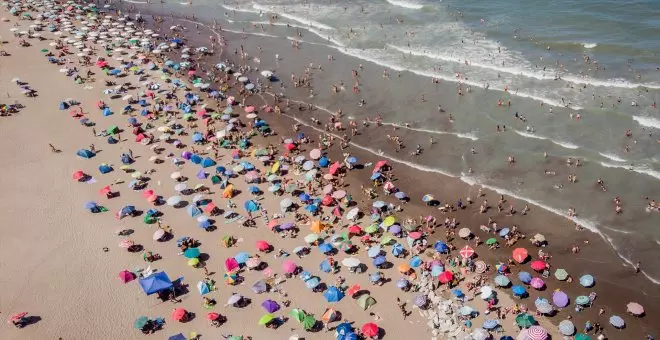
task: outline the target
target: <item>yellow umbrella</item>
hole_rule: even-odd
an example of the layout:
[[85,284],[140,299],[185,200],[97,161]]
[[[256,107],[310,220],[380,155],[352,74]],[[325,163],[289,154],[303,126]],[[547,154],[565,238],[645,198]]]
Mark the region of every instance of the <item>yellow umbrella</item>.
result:
[[193,267],[199,264],[199,259],[197,258],[193,258],[189,260],[188,259],[188,264],[189,266],[193,266]]
[[394,216],[389,216],[383,220],[383,225],[386,227],[388,227],[392,225],[396,222],[396,220]]
[[279,171],[280,166],[280,162],[278,161],[274,163],[271,169],[271,173],[277,173],[278,169]]

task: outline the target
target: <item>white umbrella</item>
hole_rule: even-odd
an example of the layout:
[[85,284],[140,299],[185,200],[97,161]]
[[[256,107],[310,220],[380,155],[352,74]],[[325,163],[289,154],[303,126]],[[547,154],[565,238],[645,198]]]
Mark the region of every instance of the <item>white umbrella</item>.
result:
[[166,202],[168,205],[173,206],[174,206],[180,203],[181,201],[181,197],[179,196],[173,196],[169,198],[168,198]]
[[176,184],[174,188],[176,191],[181,192],[187,189],[187,185],[184,183],[178,183],[180,184]]
[[355,267],[361,264],[361,262],[358,258],[352,257],[347,257],[349,258],[345,258],[342,260],[342,264],[347,267]]

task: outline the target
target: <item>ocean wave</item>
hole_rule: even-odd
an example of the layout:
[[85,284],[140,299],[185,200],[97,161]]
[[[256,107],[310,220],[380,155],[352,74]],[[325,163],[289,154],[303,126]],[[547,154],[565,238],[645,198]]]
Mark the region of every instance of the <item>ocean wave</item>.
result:
[[660,120],[656,118],[640,116],[633,116],[632,119],[642,126],[655,128],[656,129],[660,129]]
[[551,141],[555,144],[565,148],[574,150],[579,148],[579,146],[568,142],[553,140],[551,138]]
[[422,9],[424,5],[411,2],[398,0],[385,0],[392,5],[410,9]]
[[262,11],[257,10],[249,8],[243,8],[235,7],[224,4],[223,4],[220,6],[224,8],[227,10],[231,11],[247,13],[256,14],[262,14]]
[[474,141],[478,140],[479,138],[473,134],[469,133],[450,132],[446,131],[426,129],[422,128],[418,128],[402,125],[395,123],[390,123],[384,122],[381,124],[414,131],[429,133],[441,135],[454,135],[460,138],[473,140]]
[[[474,177],[461,176],[460,179],[466,184],[474,186],[480,186],[493,191],[499,194],[509,196],[521,201],[524,201],[528,203],[560,216],[564,217],[580,225],[586,229],[598,235],[610,245],[620,259],[625,263],[631,266],[634,266],[634,262],[622,254],[614,242],[613,238],[600,231],[596,222],[586,219],[578,217],[571,217],[566,212],[544,204],[540,202],[517,194],[508,190],[484,184]],[[655,284],[660,284],[660,279],[656,279],[642,270],[642,274],[650,281]],[[607,226],[603,228],[609,229]]]
[[632,231],[622,230],[610,227],[605,227],[605,229],[615,232],[625,234],[633,234],[633,232]]
[[596,43],[583,43],[581,44],[584,48],[588,49],[592,49],[598,46],[598,44]]
[[530,138],[543,140],[547,140],[549,138],[530,133],[517,130],[514,130],[516,133],[524,137]]
[[330,31],[334,31],[335,28],[313,20],[296,16],[292,14],[285,12],[278,12],[272,7],[257,4],[253,4],[253,8],[261,12],[269,12],[274,13],[281,17],[296,21],[301,23],[307,25],[307,27],[313,27],[321,29]]
[[599,162],[602,166],[610,168],[619,168],[624,169],[641,174],[647,175],[656,179],[660,179],[660,171],[656,171],[645,165],[639,166],[619,164],[615,164],[603,162]]
[[608,153],[599,153],[601,156],[610,160],[618,162],[625,162],[626,160],[621,158],[618,156],[614,154]]

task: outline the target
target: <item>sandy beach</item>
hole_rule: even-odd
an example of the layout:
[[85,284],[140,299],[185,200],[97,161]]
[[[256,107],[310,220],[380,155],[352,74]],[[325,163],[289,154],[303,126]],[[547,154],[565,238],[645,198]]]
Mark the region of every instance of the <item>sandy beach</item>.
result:
[[[154,336],[166,338],[182,333],[185,338],[219,338],[230,335],[266,339],[288,339],[292,336],[308,339],[353,339],[334,332],[334,327],[348,321],[357,331],[370,322],[378,326],[378,339],[420,338],[486,338],[490,334],[481,327],[486,320],[498,320],[501,330],[492,334],[496,339],[506,335],[521,339],[513,311],[500,320],[496,311],[524,305],[547,333],[546,338],[561,339],[558,322],[569,318],[576,328],[573,334],[582,333],[586,321],[600,324],[607,339],[641,339],[658,333],[658,327],[648,320],[660,312],[658,288],[626,265],[597,235],[575,229],[572,222],[531,207],[529,214],[521,214],[524,204],[506,196],[505,206],[514,205],[519,213],[495,212],[499,194],[486,190],[478,197],[479,189],[438,174],[412,170],[402,160],[368,154],[361,146],[380,148],[389,142],[374,142],[395,131],[388,126],[363,128],[340,150],[341,130],[324,135],[323,125],[338,104],[309,95],[307,87],[293,88],[288,75],[301,73],[307,64],[321,62],[330,52],[319,48],[288,49],[258,37],[241,38],[239,34],[198,29],[187,20],[144,24],[158,34],[147,39],[149,47],[131,49],[127,36],[122,51],[118,45],[105,52],[95,39],[84,41],[89,50],[81,55],[63,36],[72,35],[58,18],[53,33],[43,29],[19,37],[17,32],[31,30],[35,20],[3,11],[0,31],[6,56],[0,56],[0,104],[22,104],[15,113],[1,117],[3,166],[1,207],[3,212],[0,252],[3,273],[0,312],[6,319],[16,312],[28,312],[27,325],[20,330],[7,323],[0,330],[3,339],[49,338],[74,339],[144,338],[133,322],[141,316],[166,319]],[[318,265],[329,257],[303,239],[321,216],[331,217],[340,208],[336,222],[325,222],[321,240],[345,233],[351,225],[377,225],[372,237],[377,245],[385,236],[393,237],[381,247],[390,269],[375,269],[362,234],[343,241],[359,248],[353,255],[336,248],[337,274],[323,272]],[[285,277],[283,266],[289,260],[327,286],[338,286],[337,277],[344,277],[346,289],[357,284],[377,302],[365,310],[349,294],[337,302],[327,302],[322,289],[314,293],[299,276]],[[282,189],[277,196],[268,190],[281,180],[281,187],[301,181],[298,190],[324,200],[324,186],[337,181],[327,194],[345,190],[354,203],[337,198],[319,208],[320,216],[312,216],[299,199]],[[159,300],[141,289],[138,275],[149,267],[177,281],[177,302]],[[234,187],[232,209],[221,185],[210,181],[218,166],[234,169],[242,161],[255,165],[262,183],[247,183],[244,171],[226,181]],[[338,79],[326,75],[348,74],[357,67],[350,59],[338,56],[321,71],[313,71],[314,88],[329,91]],[[411,262],[412,254],[397,259],[391,252],[395,242],[410,251],[419,248],[421,265],[413,266],[417,280],[407,276],[416,293],[398,290],[399,264]],[[539,277],[530,267],[540,249],[552,256],[544,290],[536,290],[517,279],[521,270]],[[274,213],[282,215],[281,200],[290,196],[309,223],[296,222],[291,210],[277,224],[294,223],[298,237],[268,229]],[[483,282],[497,292],[489,315],[483,315],[488,303],[466,287],[476,276],[475,259],[489,265]],[[382,184],[373,186],[374,164],[386,159],[394,187],[410,196],[410,204],[384,194]],[[238,283],[226,284],[227,261],[243,251],[263,262],[267,270],[234,270]],[[200,202],[192,199],[197,194],[214,203],[221,213],[208,216],[214,227],[205,231],[187,210]],[[552,316],[536,315],[535,301],[539,296],[551,301],[556,288],[569,295],[570,304]],[[527,236],[508,248],[503,237],[479,230],[491,217],[499,226],[516,226]],[[402,227],[407,219],[432,215],[439,221],[431,234],[423,222],[394,235],[386,232],[385,219],[392,216]],[[449,287],[432,274],[433,257],[444,270],[462,278],[456,285],[470,298],[464,303],[455,298]],[[528,250],[530,257],[502,272],[512,283],[496,288],[497,263],[506,263],[517,246]],[[73,26],[95,31],[103,17],[119,25],[116,12],[80,17],[65,11]],[[176,242],[185,236],[198,240],[199,258],[207,270],[190,266]],[[376,94],[382,70],[366,64],[360,69],[363,95]],[[333,147],[322,148],[330,165],[337,160],[342,176],[330,174],[310,152],[334,135]],[[161,104],[176,106],[187,92],[198,98],[188,108],[191,113],[208,112],[204,116],[185,120],[183,110],[165,110]],[[236,72],[241,65],[250,66],[247,83],[224,71],[214,70],[215,81],[209,81],[207,71],[221,61]],[[279,306],[272,314],[283,323],[275,330],[259,324],[266,299]],[[426,193],[451,206],[461,198],[466,208],[443,213],[421,201]],[[281,103],[272,102],[279,83],[262,79],[261,70],[273,70],[288,89]],[[320,322],[309,332],[290,315],[292,308],[302,309]],[[293,160],[297,155],[312,161],[320,177],[304,185],[304,167]],[[181,40],[170,53],[152,53],[164,36],[179,33]],[[207,277],[215,282],[216,289],[202,296],[215,300],[215,306],[205,307],[197,285]],[[350,273],[340,262],[354,256],[367,266],[365,274]],[[198,61],[207,69],[175,68],[185,47],[191,49],[190,65]],[[467,243],[476,251],[464,265],[449,265]],[[222,117],[229,95],[237,99],[230,115],[237,120],[233,131]],[[468,328],[456,315],[463,303],[477,311]],[[247,118],[248,105],[271,128],[269,137],[253,126],[258,120]],[[216,101],[192,84],[208,82],[223,93]],[[402,207],[403,211],[371,213],[376,200]],[[576,313],[574,299],[596,293],[594,304]],[[646,317],[632,317],[625,312],[630,301],[644,305]],[[217,36],[215,54],[204,57],[195,48],[209,45],[208,36]],[[334,308],[342,317],[321,328],[320,320],[328,308]],[[202,168],[186,159],[184,152],[192,153],[217,164]],[[110,67],[121,71],[119,77],[105,73],[93,63],[103,56]],[[241,225],[250,218],[244,206],[250,199],[260,207],[253,214],[254,227]],[[140,215],[118,219],[114,214],[127,205],[134,205]],[[438,240],[458,248],[447,255],[436,254],[433,247]],[[187,322],[174,321],[170,314],[179,307],[191,313]],[[537,248],[527,240],[539,232],[547,238],[547,247]],[[112,145],[101,135],[112,125],[121,130]],[[250,302],[240,308],[224,304],[235,293]],[[214,311],[227,319],[220,327],[212,326],[206,318]],[[242,47],[251,57],[266,54],[257,64],[232,53]],[[523,299],[512,297],[511,285],[522,285],[529,294]],[[501,249],[475,244],[474,235],[484,242],[494,236]],[[255,150],[268,150],[270,144],[275,152],[266,162],[260,161]],[[258,294],[251,287],[260,280],[269,282],[269,291]],[[586,273],[596,278],[593,287],[582,287],[578,281]],[[347,169],[343,153],[356,157],[359,169]],[[92,214],[85,204],[92,200],[109,211]],[[624,330],[610,326],[610,318],[616,315],[626,320]],[[573,282],[555,279],[556,268],[565,268]],[[143,193],[151,189],[163,204],[149,204]],[[363,217],[356,221],[347,220],[346,212],[357,207]],[[79,149],[97,149],[92,159],[76,156]],[[466,226],[472,233],[471,241],[462,241],[457,232]],[[272,252],[260,252],[255,246],[260,240],[272,244]],[[378,270],[386,281],[374,286],[369,277]],[[127,240],[140,247],[133,253],[117,245]],[[309,255],[299,258],[292,250],[302,245],[309,248]],[[126,270],[137,277],[124,284],[117,275]],[[163,257],[155,262],[143,261],[145,250]],[[152,234],[162,230],[172,234],[163,241],[154,240]],[[369,199],[359,187],[372,187],[379,197]],[[152,223],[145,223],[149,208],[161,213]],[[403,318],[396,299],[404,300],[410,315]],[[174,189],[183,182],[189,189],[201,184],[210,191]],[[122,170],[122,154],[131,154],[134,161]],[[116,197],[108,199],[98,191],[108,185]],[[488,199],[491,211],[479,214],[479,204]],[[133,111],[126,113],[124,95],[131,95]],[[233,210],[244,219],[224,218],[225,210]],[[70,98],[79,103],[60,110],[60,103]],[[144,144],[134,141],[139,132],[153,141]],[[114,170],[101,175],[98,166],[106,162]],[[177,196],[185,203],[171,206],[164,201]],[[128,73],[121,65],[130,60],[137,69]],[[429,300],[422,308],[413,306],[421,295]],[[144,183],[140,189],[128,187],[134,178]],[[84,182],[71,178],[78,170],[85,174]],[[37,95],[28,97],[22,85],[35,90]],[[269,111],[276,105],[283,107],[281,116]],[[450,228],[443,226],[444,219],[459,221]],[[181,79],[180,89],[173,90],[172,79]],[[238,136],[248,138],[250,142],[240,148]],[[126,84],[107,96],[102,91]],[[99,107],[99,100],[108,106],[108,116]],[[178,172],[185,181],[173,180],[172,172]],[[219,130],[235,138],[217,138]],[[45,53],[52,53],[57,62],[49,62]],[[311,141],[307,142],[296,137],[303,132]],[[30,47],[18,46],[19,39],[25,39]],[[197,144],[192,141],[197,132],[203,137]],[[250,195],[254,185],[264,193]],[[314,116],[324,123],[316,125],[309,119]],[[89,58],[90,65],[81,65],[81,58]],[[181,25],[173,32],[165,30],[172,25]],[[282,169],[271,171],[277,160]],[[264,180],[274,173],[276,182]],[[285,144],[295,145],[287,154]],[[230,147],[218,147],[224,139]],[[246,91],[248,82],[257,89]],[[235,240],[228,247],[223,239]],[[579,244],[578,254],[570,249]],[[80,124],[86,118],[91,126]]]

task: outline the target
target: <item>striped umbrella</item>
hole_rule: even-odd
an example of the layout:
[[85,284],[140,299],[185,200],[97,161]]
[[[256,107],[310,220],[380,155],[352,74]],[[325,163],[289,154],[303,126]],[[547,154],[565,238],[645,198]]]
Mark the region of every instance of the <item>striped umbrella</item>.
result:
[[527,335],[530,340],[546,340],[548,337],[548,332],[543,327],[539,326],[531,326],[531,327],[527,329]]
[[485,273],[487,269],[487,265],[484,261],[480,260],[478,261],[476,261],[474,265],[475,265],[475,272],[480,273]]
[[564,320],[559,323],[558,327],[561,334],[569,336],[574,334],[575,332],[575,327],[573,323],[569,320]]

